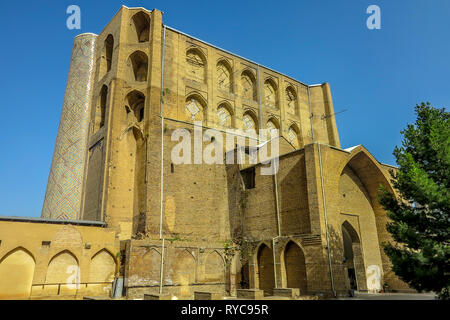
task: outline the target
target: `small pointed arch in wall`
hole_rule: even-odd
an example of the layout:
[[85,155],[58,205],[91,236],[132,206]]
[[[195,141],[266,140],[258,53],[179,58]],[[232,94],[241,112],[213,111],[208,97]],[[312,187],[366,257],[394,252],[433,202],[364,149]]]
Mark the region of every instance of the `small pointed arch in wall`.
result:
[[225,262],[222,256],[215,250],[207,255],[205,262],[205,277],[207,282],[223,282],[225,279]]
[[196,47],[192,47],[187,50],[186,54],[187,72],[188,77],[192,79],[202,83],[206,83],[206,78],[207,62],[206,57],[200,49]]
[[286,276],[286,280],[287,288],[300,288],[300,292],[302,295],[306,293],[307,287],[307,277],[306,262],[305,255],[302,249],[298,244],[291,240],[286,243],[284,249],[282,258],[284,262],[284,271]]
[[291,125],[288,130],[288,140],[291,145],[296,149],[298,149],[302,148],[303,145],[302,140],[300,135],[300,131],[297,125],[295,123]]
[[32,282],[34,277],[35,265],[35,260],[33,256],[29,251],[22,247],[18,247],[4,255],[0,260],[0,300],[11,299],[25,299],[29,297],[31,292]]
[[148,65],[148,57],[144,52],[140,51],[135,51],[129,56],[128,61],[128,81],[145,82],[147,81]]
[[264,98],[265,104],[270,106],[276,108],[278,107],[277,86],[275,82],[272,78],[269,78],[265,80],[264,85]]
[[74,277],[73,281],[74,280],[79,279],[79,264],[78,260],[74,254],[68,250],[64,250],[54,256],[50,261],[48,265],[45,281],[46,284],[64,284],[68,283],[68,277]]
[[145,114],[145,96],[141,91],[134,90],[127,94],[125,101],[125,112],[127,113],[128,123],[130,125],[134,123],[143,121]]
[[145,13],[142,10],[134,15],[133,16],[131,20],[131,39],[136,43],[148,42],[149,40],[150,23],[150,19],[149,15]]
[[347,279],[351,289],[358,290],[367,290],[366,271],[364,263],[364,259],[362,249],[360,238],[355,228],[346,220],[342,224],[341,229],[342,233],[343,249],[343,263],[347,269]]
[[94,118],[94,126],[93,131],[95,132],[97,131],[105,125],[106,117],[107,100],[108,96],[108,87],[105,85],[103,85],[100,91],[99,95],[97,99]]
[[229,103],[227,102],[224,102],[220,103],[217,109],[217,120],[219,125],[226,128],[232,128],[234,125],[234,116],[233,109]]
[[265,244],[261,244],[258,249],[257,254],[257,264],[259,285],[259,289],[263,290],[266,295],[270,295],[273,293],[273,289],[275,286],[274,271],[273,250]]
[[242,72],[241,76],[242,96],[247,99],[255,101],[257,101],[257,93],[256,78],[253,73],[249,70],[247,69]]
[[353,227],[347,220],[343,222],[342,226],[343,234],[345,231],[349,237],[352,243],[360,243],[360,239],[358,234],[354,227]]
[[185,103],[185,111],[187,120],[192,121],[201,121],[206,120],[206,108],[207,104],[205,99],[198,93],[192,93],[187,96]]
[[251,132],[255,134],[259,132],[259,126],[256,114],[251,110],[248,110],[244,112],[242,120],[243,122],[243,130]]
[[94,255],[91,259],[89,271],[89,283],[106,283],[111,282],[114,280],[116,269],[116,261],[113,255],[106,249],[102,249]]
[[196,268],[196,259],[189,250],[185,249],[178,254],[175,259],[174,264],[173,281],[177,284],[183,286],[188,286],[195,282]]
[[228,92],[232,92],[233,90],[232,68],[228,61],[224,59],[221,59],[217,64],[216,68],[217,74],[217,84],[219,89]]
[[278,137],[280,134],[280,124],[277,118],[273,117],[272,117],[267,121],[266,128],[267,128],[270,139],[272,139]]
[[298,115],[299,114],[298,109],[298,101],[297,94],[293,86],[289,85],[288,85],[285,90],[285,94],[286,108],[287,112],[294,115]]
[[112,64],[112,60],[114,48],[114,38],[110,33],[105,40],[103,46],[100,64],[100,75],[99,79],[100,79],[111,70]]

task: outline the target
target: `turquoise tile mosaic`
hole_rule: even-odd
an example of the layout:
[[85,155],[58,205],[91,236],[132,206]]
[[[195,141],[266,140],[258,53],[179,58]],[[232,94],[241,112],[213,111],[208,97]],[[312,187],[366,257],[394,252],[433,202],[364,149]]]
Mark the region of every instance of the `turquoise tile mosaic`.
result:
[[41,217],[66,220],[80,219],[81,191],[85,164],[87,137],[88,137],[90,106],[90,100],[93,84],[95,61],[95,49],[97,36],[93,34],[83,34],[75,37],[62,112],[50,172]]

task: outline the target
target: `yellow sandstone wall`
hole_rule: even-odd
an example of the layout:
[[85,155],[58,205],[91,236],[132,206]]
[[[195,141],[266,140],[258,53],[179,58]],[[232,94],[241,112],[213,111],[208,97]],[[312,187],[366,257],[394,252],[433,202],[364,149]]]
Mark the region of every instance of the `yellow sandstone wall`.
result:
[[[30,298],[37,299],[48,297],[54,298],[64,296],[75,298],[91,295],[109,296],[116,272],[118,245],[113,231],[99,227],[11,221],[0,221],[0,299],[26,299]],[[79,286],[73,285],[79,282]]]

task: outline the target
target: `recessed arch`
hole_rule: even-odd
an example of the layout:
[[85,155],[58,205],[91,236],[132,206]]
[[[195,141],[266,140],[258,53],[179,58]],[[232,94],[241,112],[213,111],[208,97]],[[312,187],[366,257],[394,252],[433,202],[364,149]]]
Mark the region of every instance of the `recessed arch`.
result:
[[125,101],[125,110],[129,119],[128,120],[129,125],[134,122],[140,122],[144,120],[145,112],[145,95],[141,92],[137,90],[134,90],[127,94]]
[[185,111],[187,120],[194,121],[201,121],[206,120],[206,108],[207,104],[205,99],[198,93],[195,92],[188,95],[185,101]]
[[208,254],[205,260],[205,280],[209,282],[217,282],[222,283],[225,279],[225,262],[223,258],[216,249]]
[[64,250],[53,256],[48,265],[47,270],[45,281],[46,284],[67,284],[71,276],[75,275],[74,281],[79,277],[79,263],[76,257],[70,250]]
[[219,125],[226,128],[230,128],[233,127],[234,123],[234,115],[233,110],[231,106],[228,102],[223,102],[218,105],[217,112],[217,120]]
[[173,274],[172,279],[175,284],[181,286],[180,291],[181,296],[187,296],[191,294],[190,285],[196,282],[196,260],[192,253],[189,250],[185,249],[178,254],[174,260]]
[[284,247],[283,252],[282,250],[285,271],[287,288],[299,288],[301,294],[305,294],[307,290],[307,278],[306,261],[304,252],[300,246],[296,242],[289,240]]
[[272,78],[269,78],[264,81],[264,98],[265,104],[275,108],[279,107],[278,106],[277,86],[275,82]]
[[109,34],[106,38],[103,46],[100,64],[100,75],[99,79],[100,79],[110,71],[112,66],[112,60],[114,48],[114,38],[112,34]]
[[259,281],[259,289],[263,290],[266,295],[271,295],[275,286],[274,272],[273,253],[272,249],[263,243],[259,246],[257,254],[258,279]]
[[247,69],[242,72],[241,76],[242,96],[247,99],[250,100],[257,101],[257,93],[256,78],[252,71],[251,71]]
[[116,261],[113,255],[106,249],[102,249],[95,254],[91,259],[89,271],[89,283],[106,283],[111,282],[114,280],[116,268]]
[[259,131],[259,126],[256,114],[255,113],[253,110],[246,110],[243,115],[242,122],[243,120],[243,130],[252,131],[255,133],[258,133]]
[[285,90],[286,109],[288,113],[298,115],[298,102],[297,94],[293,86],[289,85],[288,85]]
[[142,11],[141,11],[137,13],[131,18],[131,26],[132,38],[133,42],[138,43],[147,42],[149,41],[150,21],[150,16]]
[[206,57],[200,49],[196,47],[192,47],[186,51],[186,55],[187,71],[187,75],[194,80],[202,83],[206,83],[206,78],[207,62]]
[[3,256],[0,261],[0,299],[25,299],[30,296],[35,267],[35,258],[28,250],[22,247],[17,247]]
[[269,132],[268,132],[270,139],[272,139],[278,137],[280,134],[280,124],[277,118],[273,117],[271,117],[267,122],[266,127]]
[[357,231],[348,221],[344,221],[341,226],[342,237],[343,245],[343,263],[347,270],[347,279],[350,289],[357,290],[364,290],[367,288],[366,283],[365,267],[362,249],[361,241]]
[[218,88],[224,91],[228,92],[232,92],[233,90],[233,83],[232,74],[233,74],[231,66],[227,60],[223,59],[221,59],[217,64],[216,68],[217,74],[217,78]]
[[148,64],[148,58],[147,54],[139,50],[134,52],[129,56],[128,61],[128,80],[130,81],[143,82],[147,82]]
[[101,88],[98,98],[97,98],[95,111],[94,118],[94,122],[93,131],[95,132],[97,131],[105,125],[106,115],[107,102],[108,92],[108,88],[105,84]]
[[300,134],[300,131],[298,127],[294,122],[289,128],[288,131],[288,140],[295,149],[298,149],[302,147],[302,142]]

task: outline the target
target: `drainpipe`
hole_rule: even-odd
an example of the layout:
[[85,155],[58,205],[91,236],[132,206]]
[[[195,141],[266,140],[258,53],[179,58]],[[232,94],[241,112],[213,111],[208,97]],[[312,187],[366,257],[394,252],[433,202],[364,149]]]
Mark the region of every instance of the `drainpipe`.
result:
[[[258,91],[258,99],[259,115],[258,119],[259,123],[259,130],[263,129],[262,128],[262,109],[261,104],[262,106],[261,97],[262,95],[260,83],[260,66],[258,63],[257,68],[257,73]],[[258,136],[258,140],[260,144],[261,142],[261,141]]]
[[161,69],[161,81],[160,106],[161,128],[161,170],[160,183],[161,187],[160,194],[160,228],[159,232],[160,240],[162,240],[161,258],[160,273],[160,284],[159,293],[162,294],[163,286],[164,262],[165,239],[164,239],[162,234],[163,212],[163,199],[164,177],[164,124],[163,105],[164,83],[164,63],[166,32],[166,25],[163,28],[163,42],[162,46]]
[[278,168],[274,168],[275,172],[274,173],[274,181],[275,197],[276,203],[277,223],[277,236],[272,239],[273,253],[274,273],[275,288],[278,288],[277,275],[276,253],[275,241],[279,238],[281,237],[281,227],[280,223],[281,219],[280,220],[279,199],[278,191],[277,178],[277,172]]
[[311,106],[310,91],[310,87],[308,84],[307,88],[308,96],[308,101],[309,111],[310,117],[309,115],[310,121],[311,133],[312,143],[314,143],[314,139],[313,122],[313,116]]
[[327,216],[326,197],[324,186],[323,171],[322,162],[321,145],[322,144],[318,143],[319,161],[320,170],[321,184],[323,202],[323,206],[325,222],[325,223],[327,246],[329,265],[331,282],[331,286],[333,294],[336,298],[336,293],[334,284],[333,273],[331,257],[331,250],[329,237],[328,224]]

